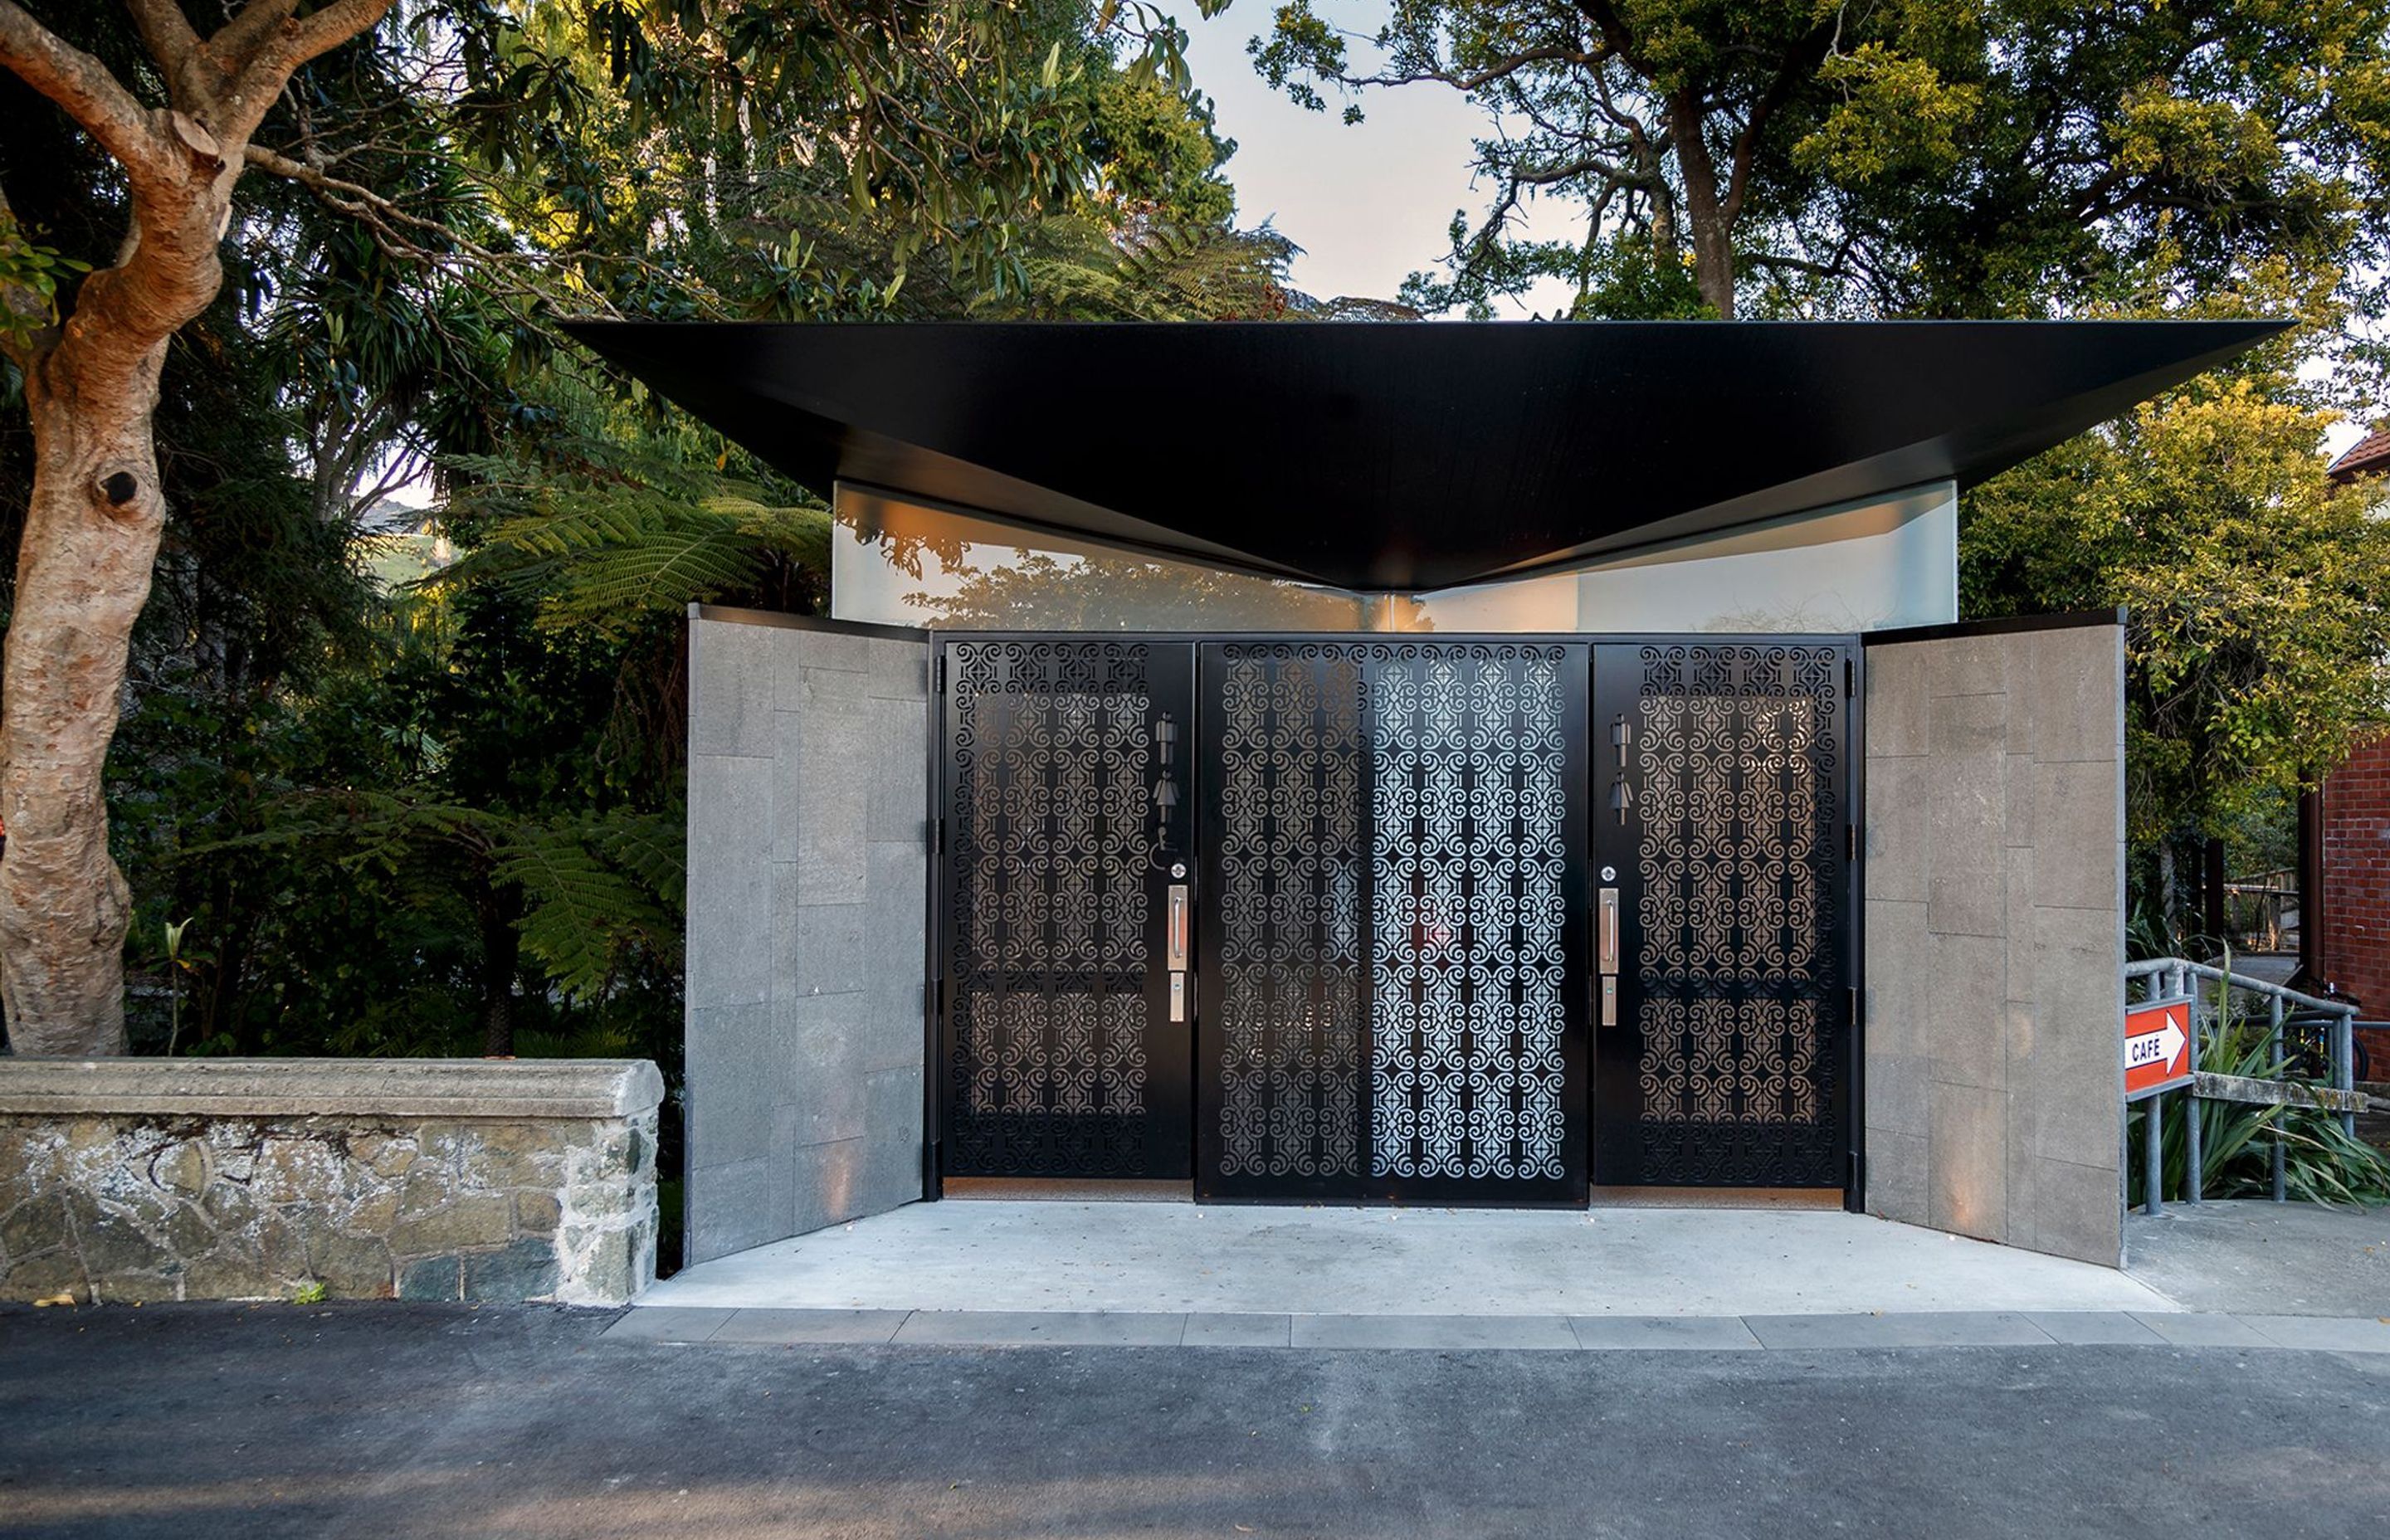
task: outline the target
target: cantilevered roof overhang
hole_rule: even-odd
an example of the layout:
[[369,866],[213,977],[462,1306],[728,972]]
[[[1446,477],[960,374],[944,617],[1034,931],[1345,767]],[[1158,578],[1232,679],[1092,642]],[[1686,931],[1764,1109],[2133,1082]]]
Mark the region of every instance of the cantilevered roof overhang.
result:
[[1950,478],[1966,485],[2006,468],[2240,353],[2290,324],[2277,321],[1754,323],[748,324],[579,323],[573,335],[798,481],[826,494],[841,480],[981,511],[1007,522],[1201,562],[1355,589],[1421,592],[1572,564]]

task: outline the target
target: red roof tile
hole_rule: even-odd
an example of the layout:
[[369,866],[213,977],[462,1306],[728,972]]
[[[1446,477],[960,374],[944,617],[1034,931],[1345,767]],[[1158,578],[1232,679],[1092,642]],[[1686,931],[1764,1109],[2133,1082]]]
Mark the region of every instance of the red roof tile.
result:
[[2351,481],[2361,475],[2390,473],[2390,422],[2384,422],[2333,461],[2328,474],[2343,481]]

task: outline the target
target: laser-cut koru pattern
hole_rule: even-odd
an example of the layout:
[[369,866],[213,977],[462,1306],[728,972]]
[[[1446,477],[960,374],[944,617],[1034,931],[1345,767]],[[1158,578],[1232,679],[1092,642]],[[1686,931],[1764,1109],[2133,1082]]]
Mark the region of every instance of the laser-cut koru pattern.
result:
[[1522,645],[1240,644],[1224,648],[1215,698],[1219,713],[1218,890],[1210,907],[1220,932],[1219,1174],[1233,1177],[1561,1179],[1564,1161],[1564,764],[1561,649]]
[[1357,1174],[1360,1166],[1361,1072],[1365,1021],[1361,883],[1365,858],[1362,785],[1363,668],[1356,648],[1329,645],[1258,645],[1227,647],[1218,685],[1220,817],[1215,831],[1219,882],[1212,906],[1220,939],[1218,1171],[1224,1176],[1337,1177]]
[[956,643],[950,649],[948,969],[953,1014],[945,1168],[955,1174],[1137,1175],[1146,1166],[1151,839],[1149,649],[1137,644],[1022,641]]
[[1560,656],[1558,648],[1447,645],[1383,649],[1372,672],[1372,1172],[1376,1176],[1557,1179],[1563,1175],[1563,768]]
[[1838,848],[1842,836],[1841,650],[1826,647],[1680,645],[1642,648],[1637,735],[1639,1026],[1647,1176],[1650,1180],[1796,1187],[1840,1185],[1829,1114],[1843,1020],[1839,941],[1845,905]]

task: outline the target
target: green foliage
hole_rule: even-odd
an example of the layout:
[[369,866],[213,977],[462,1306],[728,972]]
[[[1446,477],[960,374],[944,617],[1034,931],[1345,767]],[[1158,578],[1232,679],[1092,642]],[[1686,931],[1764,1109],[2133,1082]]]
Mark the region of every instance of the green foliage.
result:
[[683,443],[637,431],[635,426],[594,424],[511,443],[504,456],[455,457],[445,463],[454,489],[447,514],[454,523],[476,531],[476,546],[429,584],[445,592],[489,584],[530,604],[543,628],[619,639],[656,616],[681,613],[689,603],[757,589],[770,575],[826,597],[830,528],[828,509],[805,494],[725,476],[716,461],[690,464]]
[[524,817],[458,805],[422,802],[379,791],[320,791],[297,794],[270,812],[263,831],[190,849],[186,855],[199,860],[235,850],[302,844],[313,846],[331,867],[362,880],[377,875],[429,884],[451,882],[458,867],[477,874],[483,884],[520,889],[527,902],[518,925],[526,949],[542,965],[547,984],[573,1001],[599,1000],[617,986],[636,953],[667,972],[678,969],[681,956],[680,918],[685,879],[679,841],[680,810]]
[[2390,586],[2390,525],[2370,515],[2359,494],[2329,481],[2315,448],[2327,416],[2294,400],[2294,386],[2260,369],[2194,382],[1974,491],[1962,509],[1961,611],[1977,615],[2127,606],[2128,825],[2137,845],[2234,834],[2255,816],[2278,815],[2285,799],[2384,722],[2390,624],[2377,600]]
[[[510,1032],[520,1052],[630,1051],[677,1061],[684,610],[695,598],[807,611],[827,602],[829,520],[820,503],[628,387],[581,368],[549,328],[558,314],[843,318],[983,314],[1176,317],[1318,313],[1283,282],[1292,247],[1270,232],[1239,233],[1208,106],[1188,87],[1178,30],[1156,8],[1046,0],[863,6],[472,0],[436,11],[418,6],[298,76],[258,141],[365,189],[320,189],[252,171],[243,181],[220,302],[173,342],[157,424],[172,520],[109,777],[113,835],[138,910],[129,953],[136,1042],[199,1052],[474,1053]],[[11,258],[55,268],[66,303],[82,265],[109,261],[122,235],[120,193],[107,161],[51,108],[0,76],[0,171],[19,216],[49,235]],[[429,469],[443,497],[431,517],[459,559],[397,593],[375,581],[367,558],[396,536],[359,531],[381,493]],[[126,80],[144,80],[139,43],[117,6],[45,16]],[[13,537],[31,463],[22,423],[0,418],[0,538]]]
[[[2274,258],[2339,285],[2345,308],[2371,304],[2390,246],[2390,0],[1995,0],[1983,6],[1909,0],[1861,8],[1789,0],[1395,0],[1326,14],[1311,0],[1282,0],[1251,50],[1263,76],[1314,110],[1341,98],[1352,122],[1372,91],[1434,84],[1462,93],[1488,115],[1471,166],[1489,201],[1455,231],[1442,277],[1415,285],[1417,302],[1479,312],[1546,277],[1573,284],[1576,316],[1647,314],[1633,289],[1612,310],[1590,258],[1626,237],[1649,246],[1659,272],[1696,258],[1701,297],[1713,313],[1767,315],[2033,315],[2114,302],[2122,285],[2156,274],[2176,296],[2213,291]],[[1574,239],[1530,238],[1520,225],[1531,210],[1548,231],[1555,200]]]
[[35,243],[8,212],[0,209],[0,291],[31,296],[34,309],[0,306],[0,335],[23,337],[56,322],[58,290],[72,276],[90,271],[90,264],[62,255],[55,249]]
[[1955,166],[1961,157],[1961,138],[1984,106],[1981,86],[1948,83],[1930,59],[1900,54],[1882,42],[1870,40],[1845,53],[1830,55],[1818,69],[1818,84],[1839,96],[1790,148],[1792,164],[1846,186],[1864,186],[1895,173],[1942,174]]
[[1220,170],[1235,147],[1216,137],[1209,107],[1159,83],[1098,69],[1088,74],[1090,98],[1090,152],[1097,163],[1097,185],[1103,199],[1138,216],[1189,227],[1225,227],[1234,214],[1236,195]]

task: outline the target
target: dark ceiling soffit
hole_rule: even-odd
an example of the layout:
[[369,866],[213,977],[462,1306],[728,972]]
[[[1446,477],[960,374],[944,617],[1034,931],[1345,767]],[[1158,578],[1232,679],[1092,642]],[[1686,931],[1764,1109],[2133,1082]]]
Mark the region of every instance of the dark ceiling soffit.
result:
[[[1342,588],[1424,592],[1570,567],[1949,479],[1972,484],[2249,349],[2289,323],[2242,322],[1597,323],[1484,325],[931,323],[891,326],[572,323],[566,329],[789,474],[827,494],[840,479],[1065,536],[1161,557]],[[1124,408],[1160,426],[1080,453],[1070,442]],[[1502,507],[1499,522],[1451,510]]]
[[562,328],[771,465],[828,499],[841,481],[899,499],[1165,559],[1202,562],[1259,576],[1309,583],[1320,581],[1299,570],[1085,502],[919,446],[906,444],[811,410],[770,389],[741,389],[643,348],[623,346],[623,323],[572,322]]
[[2240,355],[2263,339],[2294,324],[2287,321],[2250,323],[2257,331],[2164,368],[2139,374],[2107,388],[2052,402],[2006,432],[1974,430],[1776,485],[1755,494],[1638,527],[1632,532],[1524,561],[1492,575],[1509,580],[1625,556],[1771,520],[1886,498],[1907,490],[1949,480],[1969,488],[2122,414],[2137,404]]

